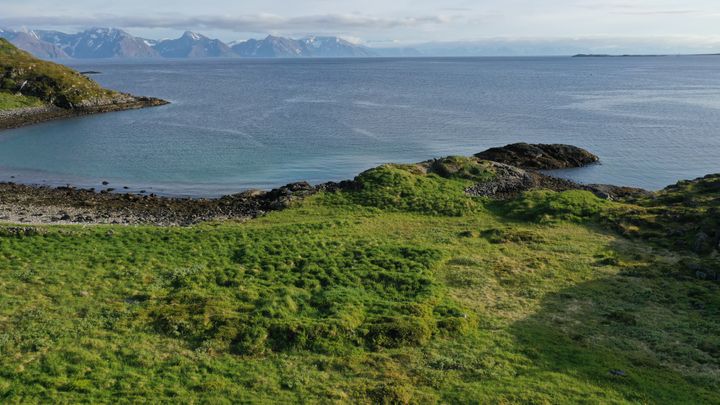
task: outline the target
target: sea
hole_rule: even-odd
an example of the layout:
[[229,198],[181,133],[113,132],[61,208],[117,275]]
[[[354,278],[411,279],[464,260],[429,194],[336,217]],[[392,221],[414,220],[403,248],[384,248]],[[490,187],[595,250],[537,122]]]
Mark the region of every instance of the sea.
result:
[[350,179],[365,170],[384,163],[411,163],[451,155],[471,155],[486,149],[515,142],[572,144],[588,149],[602,158],[600,164],[584,168],[559,171],[554,174],[585,183],[606,183],[656,190],[682,180],[720,172],[720,56],[670,56],[664,57],[575,58],[567,57],[507,58],[280,59],[120,60],[65,62],[77,70],[101,72],[91,77],[104,86],[126,92],[170,100],[169,106],[67,119],[0,132],[0,180],[55,186],[63,185],[149,192],[172,196],[213,197],[253,189],[267,189],[302,180],[317,183]]

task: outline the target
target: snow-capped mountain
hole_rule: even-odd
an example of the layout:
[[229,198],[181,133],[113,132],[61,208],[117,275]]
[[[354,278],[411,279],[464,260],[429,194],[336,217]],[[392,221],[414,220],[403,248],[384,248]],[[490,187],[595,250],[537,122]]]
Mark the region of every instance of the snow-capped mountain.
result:
[[0,29],[0,38],[3,38],[11,42],[16,46],[33,54],[34,56],[45,59],[51,59],[68,58],[69,56],[59,47],[49,42],[47,42],[41,39],[35,31],[17,31],[5,29]]
[[246,57],[369,57],[376,56],[372,50],[366,47],[357,45],[336,37],[308,37],[299,40],[273,36],[269,36],[262,40],[251,39],[247,41],[234,44],[232,48],[239,56]]
[[75,34],[68,34],[57,31],[17,31],[0,29],[0,37],[6,38],[20,48],[28,51],[41,58],[47,59],[64,58],[92,59],[101,58],[152,58],[156,57],[177,58],[218,57],[253,57],[276,58],[324,57],[329,58],[390,56],[389,50],[377,50],[355,44],[337,37],[320,37],[312,36],[299,39],[284,38],[271,35],[259,40],[252,39],[228,45],[217,39],[212,39],[200,34],[188,31],[176,39],[155,40],[136,37],[122,30],[113,28],[94,28]]
[[308,56],[313,57],[370,57],[377,56],[374,51],[366,47],[350,43],[350,42],[337,37],[318,37],[313,36],[298,40],[304,44]]
[[245,57],[263,57],[267,58],[282,57],[302,57],[304,52],[304,46],[297,41],[285,38],[270,35],[262,40],[252,39],[233,45],[232,49],[238,56]]
[[59,47],[72,58],[150,58],[159,56],[158,52],[146,43],[143,39],[135,37],[120,29],[108,28],[94,28],[75,34],[67,34],[56,31],[36,31],[40,38]]
[[227,45],[221,41],[216,39],[211,39],[205,36],[187,30],[180,38],[172,40],[164,40],[157,43],[154,48],[161,56],[171,58],[213,57],[230,57],[235,55],[232,49]]

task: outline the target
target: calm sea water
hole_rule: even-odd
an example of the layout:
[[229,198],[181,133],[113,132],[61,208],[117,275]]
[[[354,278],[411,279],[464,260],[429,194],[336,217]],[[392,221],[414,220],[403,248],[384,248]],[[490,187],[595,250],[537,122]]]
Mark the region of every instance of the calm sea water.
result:
[[175,195],[214,196],[251,188],[268,188],[300,180],[319,182],[351,178],[361,171],[386,162],[412,162],[454,154],[469,155],[491,147],[519,141],[574,144],[588,149],[602,157],[601,165],[561,173],[578,181],[608,183],[656,189],[683,179],[720,171],[720,57],[670,57],[662,58],[518,58],[318,60],[222,60],[71,63],[75,68],[103,72],[93,78],[107,87],[171,100],[172,106],[63,120],[0,133],[0,181],[14,181],[99,187],[104,180],[113,187]]

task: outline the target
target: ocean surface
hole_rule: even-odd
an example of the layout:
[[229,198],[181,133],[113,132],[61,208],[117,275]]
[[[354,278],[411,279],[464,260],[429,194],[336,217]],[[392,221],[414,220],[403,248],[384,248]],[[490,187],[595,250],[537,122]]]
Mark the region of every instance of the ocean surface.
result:
[[585,183],[606,183],[657,189],[678,181],[720,171],[720,57],[707,57],[372,59],[121,61],[71,62],[76,69],[101,71],[92,78],[108,87],[136,94],[163,98],[172,102],[170,106],[71,119],[0,132],[0,181],[102,188],[105,180],[115,189],[144,190],[166,195],[216,196],[253,188],[270,188],[302,179],[314,183],[352,178],[361,171],[386,162],[414,162],[453,154],[468,155],[513,142],[566,143],[582,146],[602,157],[602,164],[558,173]]

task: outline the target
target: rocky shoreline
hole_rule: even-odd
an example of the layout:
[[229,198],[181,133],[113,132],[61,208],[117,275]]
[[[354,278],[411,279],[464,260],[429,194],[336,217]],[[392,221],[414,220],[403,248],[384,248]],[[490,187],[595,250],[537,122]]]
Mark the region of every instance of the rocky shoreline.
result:
[[155,98],[124,95],[124,97],[105,103],[90,104],[71,109],[62,108],[52,105],[14,109],[12,110],[0,111],[0,130],[12,129],[54,120],[88,115],[145,108],[170,104],[167,101]]
[[178,226],[189,226],[203,222],[231,220],[242,221],[260,216],[269,212],[286,208],[295,200],[306,197],[321,191],[334,190],[348,186],[341,183],[327,183],[313,187],[304,181],[287,185],[270,191],[252,190],[215,199],[170,198],[151,195],[124,194],[65,187],[55,188],[7,183],[0,183],[0,222],[20,224],[79,224],[92,225],[109,224],[132,225]]
[[[7,183],[0,183],[0,222],[20,224],[107,224],[173,226],[189,226],[203,222],[232,220],[241,221],[258,217],[270,212],[286,208],[294,201],[324,191],[350,190],[360,187],[354,180],[338,183],[329,182],[314,187],[306,182],[293,183],[270,191],[252,190],[215,199],[176,198],[104,191],[98,192],[91,189],[80,189],[68,186],[55,188]],[[578,159],[577,156],[588,156],[588,152],[581,149],[555,148],[558,153],[545,153],[538,157],[535,149],[523,147],[541,163],[529,164],[534,169],[524,169],[502,162],[486,161],[495,173],[493,180],[478,183],[466,190],[467,195],[501,200],[512,198],[528,190],[540,188],[561,191],[577,189],[590,191],[604,199],[617,199],[651,194],[645,190],[607,185],[585,185],[543,174],[535,170],[546,170],[549,161],[556,165],[560,162],[566,167],[579,167],[597,159]],[[417,164],[431,167],[434,161],[428,161]],[[517,151],[517,145],[509,145],[505,148]],[[518,155],[513,153],[512,162],[517,163]],[[528,156],[522,156],[523,161],[528,162]],[[497,155],[498,160],[507,160]],[[568,155],[567,150],[575,150]]]

